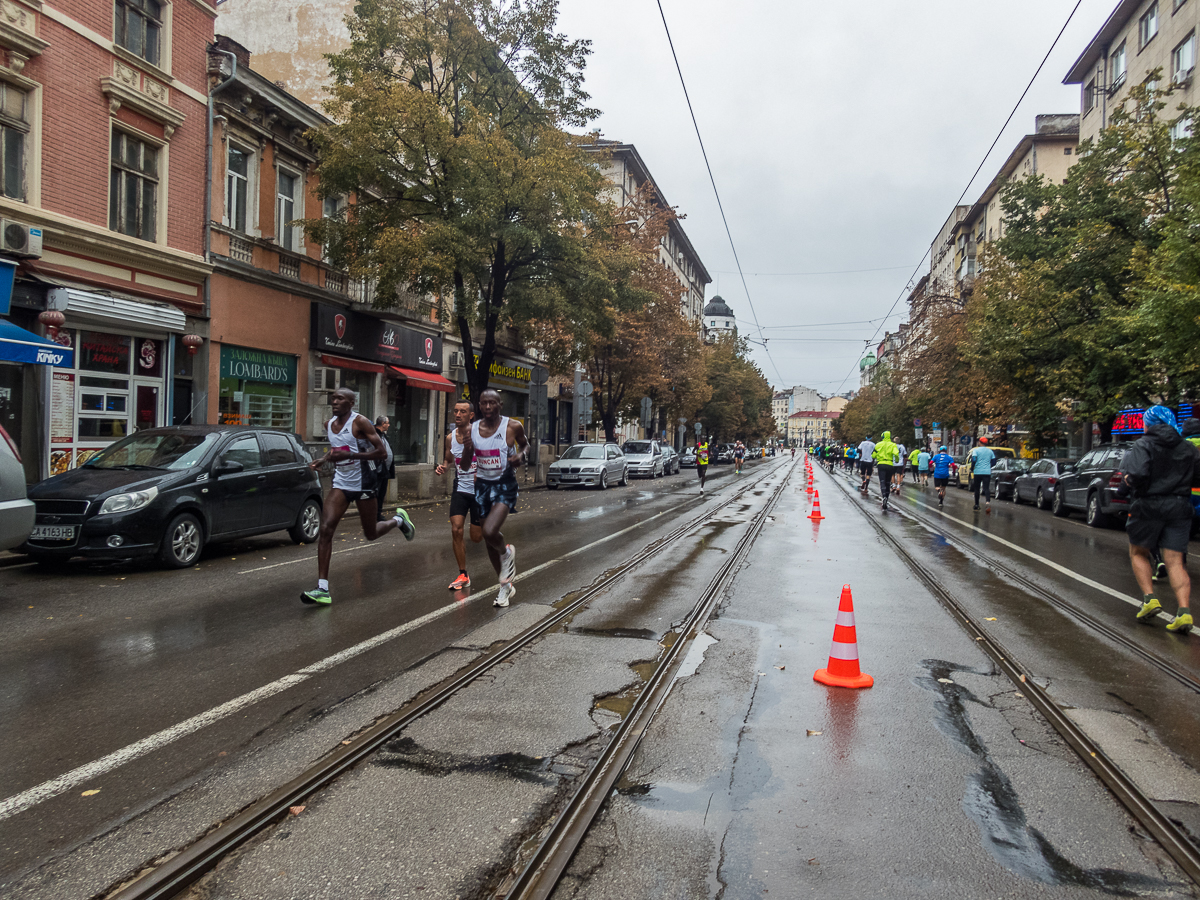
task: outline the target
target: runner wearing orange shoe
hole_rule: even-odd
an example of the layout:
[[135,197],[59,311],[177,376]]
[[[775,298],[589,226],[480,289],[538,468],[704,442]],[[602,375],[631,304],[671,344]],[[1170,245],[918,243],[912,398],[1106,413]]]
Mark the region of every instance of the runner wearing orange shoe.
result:
[[468,514],[470,518],[470,536],[473,543],[482,542],[482,519],[475,498],[475,483],[476,465],[474,460],[465,471],[458,465],[462,455],[464,442],[469,438],[474,412],[473,404],[468,400],[459,400],[454,404],[453,413],[455,428],[445,438],[443,462],[436,467],[436,474],[440,476],[452,467],[455,475],[450,504],[450,516],[453,550],[460,571],[458,577],[447,587],[452,590],[461,590],[470,587],[471,583],[466,567],[464,528]]

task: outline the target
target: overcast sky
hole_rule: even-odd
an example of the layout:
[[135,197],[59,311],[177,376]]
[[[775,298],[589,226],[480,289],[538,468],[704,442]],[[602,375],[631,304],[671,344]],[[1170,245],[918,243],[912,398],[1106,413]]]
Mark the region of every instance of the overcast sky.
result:
[[[893,330],[905,314],[904,301],[882,322],[895,303],[1077,0],[1011,0],[977,3],[960,0],[860,0],[856,3],[796,0],[661,0],[762,333],[754,322],[706,172],[655,0],[561,0],[560,30],[594,41],[586,78],[604,137],[635,144],[668,202],[686,216],[683,226],[713,279],[706,297],[719,294],[731,304],[744,337],[768,336],[770,355],[753,345],[755,361],[776,387],[804,384],[826,394],[858,388],[857,362],[878,324]],[[1060,84],[1065,73],[1116,6],[1116,0],[1085,0],[964,201],[974,202],[1039,113],[1079,113],[1079,89]]]

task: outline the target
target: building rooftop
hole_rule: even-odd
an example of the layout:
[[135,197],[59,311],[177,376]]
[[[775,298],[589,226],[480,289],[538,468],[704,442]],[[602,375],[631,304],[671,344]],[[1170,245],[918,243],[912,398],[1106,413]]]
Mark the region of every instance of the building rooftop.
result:
[[703,312],[703,316],[718,316],[736,318],[733,312],[723,298],[718,295],[712,298],[706,305]]

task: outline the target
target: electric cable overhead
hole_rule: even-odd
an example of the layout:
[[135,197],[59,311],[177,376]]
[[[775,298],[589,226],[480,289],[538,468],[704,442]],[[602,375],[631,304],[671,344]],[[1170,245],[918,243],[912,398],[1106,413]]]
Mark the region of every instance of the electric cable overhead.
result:
[[[997,145],[1021,104],[1024,100],[1084,0],[1078,0],[1016,103],[1003,124],[982,160],[955,203],[955,207],[959,206]],[[912,284],[930,252],[928,247],[921,258],[905,286],[890,309],[886,318],[890,318],[896,307],[909,291]],[[834,393],[839,393],[858,367],[857,361]],[[882,323],[869,340],[865,342],[866,346],[873,344],[878,336]]]
[[670,33],[661,0],[656,0],[665,31],[698,141],[730,245],[735,263],[758,334],[763,340],[754,342],[761,344],[777,375],[780,386],[785,382],[767,346],[767,340],[763,335],[753,304],[732,236],[731,230],[726,217],[706,150]]

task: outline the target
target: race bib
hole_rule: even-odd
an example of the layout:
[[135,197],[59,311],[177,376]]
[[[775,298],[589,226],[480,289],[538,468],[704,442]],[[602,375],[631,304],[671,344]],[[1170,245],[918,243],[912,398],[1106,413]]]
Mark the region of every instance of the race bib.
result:
[[501,449],[475,450],[474,460],[477,468],[477,476],[489,481],[498,480],[505,472],[507,465],[507,457]]

